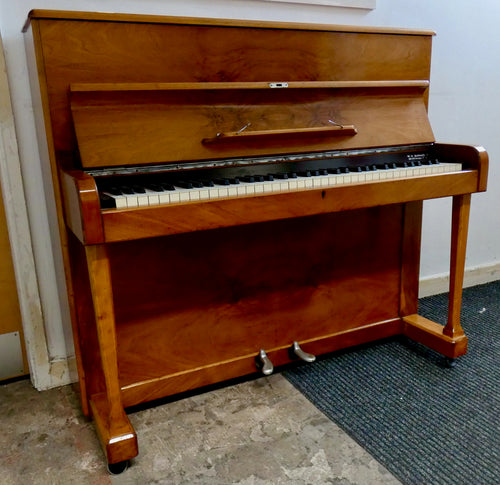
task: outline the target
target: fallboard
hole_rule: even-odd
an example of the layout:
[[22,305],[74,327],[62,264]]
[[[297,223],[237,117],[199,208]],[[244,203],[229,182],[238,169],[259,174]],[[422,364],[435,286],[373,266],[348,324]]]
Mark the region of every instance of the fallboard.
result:
[[258,156],[274,154],[403,145],[417,142],[426,143],[434,141],[427,115],[424,96],[428,85],[427,81],[389,81],[351,82],[212,83],[112,84],[76,84],[71,86],[71,110],[83,168],[151,164],[245,156]]

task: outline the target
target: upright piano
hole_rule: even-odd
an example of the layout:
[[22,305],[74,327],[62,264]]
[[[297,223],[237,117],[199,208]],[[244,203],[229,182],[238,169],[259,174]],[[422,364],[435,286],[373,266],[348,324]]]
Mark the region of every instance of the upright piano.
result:
[[[83,412],[93,417],[110,469],[119,471],[138,451],[136,434],[125,412],[127,407],[253,373],[271,374],[275,368],[299,360],[311,365],[317,355],[399,334],[422,343],[452,360],[466,353],[467,341],[459,321],[471,193],[486,191],[488,158],[484,148],[436,143],[427,117],[432,31],[37,10],[31,12],[24,28],[42,165],[51,176],[71,314]],[[433,322],[417,314],[423,199],[453,197],[451,245],[449,315],[447,322]]]

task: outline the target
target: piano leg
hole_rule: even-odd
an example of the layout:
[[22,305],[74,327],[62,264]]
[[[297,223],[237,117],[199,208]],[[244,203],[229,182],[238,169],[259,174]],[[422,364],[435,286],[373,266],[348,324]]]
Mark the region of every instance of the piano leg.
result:
[[452,222],[452,232],[451,249],[449,305],[448,321],[444,329],[443,333],[450,337],[456,337],[463,336],[464,332],[460,323],[460,315],[465,262],[466,249],[468,226],[470,207],[471,194],[466,194],[453,197]]
[[104,391],[90,395],[90,408],[95,421],[100,440],[110,465],[124,462],[137,455],[138,451],[136,434],[123,408],[118,373],[115,324],[110,268],[106,245],[85,246],[86,259],[96,323],[98,344],[104,382],[102,387]]
[[467,350],[467,339],[460,323],[460,317],[467,237],[471,194],[453,196],[451,243],[449,309],[447,325],[443,326],[427,319],[415,313],[406,316],[402,315],[404,335],[433,349],[447,357],[450,363],[457,357],[465,354]]

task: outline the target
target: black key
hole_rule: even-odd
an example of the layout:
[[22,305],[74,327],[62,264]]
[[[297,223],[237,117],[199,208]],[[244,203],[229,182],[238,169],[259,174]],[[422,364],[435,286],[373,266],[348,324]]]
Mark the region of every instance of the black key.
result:
[[336,167],[338,168],[329,168],[328,171],[329,174],[340,174],[342,173],[340,168]]
[[293,172],[289,172],[288,175],[289,178],[297,178],[297,173]]
[[255,182],[263,182],[265,181],[265,177],[262,175],[256,175],[252,178],[254,178]]
[[250,183],[254,183],[255,181],[255,177],[251,176],[244,176],[240,178],[243,182]]
[[145,188],[152,191],[157,192],[162,192],[164,191],[163,187],[158,184],[156,184],[152,183],[154,184],[149,184],[145,185]]
[[220,185],[224,185],[222,186],[229,185],[230,185],[230,183],[229,179],[225,178],[218,178],[213,180],[215,184]]
[[328,175],[328,170],[326,169],[319,169],[318,171],[318,175],[322,176],[327,175]]
[[277,179],[282,179],[280,180],[288,179],[288,174],[286,173],[278,173],[273,176]]
[[134,194],[134,192],[132,188],[128,186],[120,186],[120,189],[123,194],[129,194],[127,195]]
[[320,175],[319,170],[312,170],[310,171],[311,175],[312,176],[318,176]]
[[111,197],[105,194],[100,193],[102,194],[99,194],[101,209],[106,209],[115,208],[116,206],[115,200]]
[[145,193],[145,188],[141,186],[137,185],[133,185],[132,188],[135,194],[136,193]]
[[238,184],[240,183],[239,178],[235,177],[236,178],[230,178],[229,180],[230,184],[234,184],[232,185]]
[[201,188],[203,187],[203,183],[201,181],[193,180],[189,180],[191,181],[187,181],[193,186],[191,187],[197,188]]
[[122,195],[122,191],[117,187],[113,186],[114,187],[108,187],[106,190],[106,192],[110,193],[112,195]]
[[203,186],[208,187],[214,187],[214,182],[211,180],[204,180],[202,181],[203,185]]
[[192,189],[193,187],[192,183],[188,181],[184,181],[180,180],[182,181],[176,181],[175,184],[177,186],[186,189]]
[[268,174],[264,176],[264,180],[267,181],[274,181],[274,179],[273,174]]
[[175,187],[171,184],[167,183],[161,183],[161,186],[164,190],[169,191],[175,191]]
[[298,172],[298,175],[302,177],[311,177],[311,172],[309,171],[301,171],[303,172]]

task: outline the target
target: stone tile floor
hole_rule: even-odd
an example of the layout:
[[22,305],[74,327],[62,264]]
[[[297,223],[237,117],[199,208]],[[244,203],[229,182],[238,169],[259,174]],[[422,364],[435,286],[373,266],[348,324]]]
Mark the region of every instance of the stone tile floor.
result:
[[399,483],[391,474],[300,394],[283,376],[277,375],[245,382],[130,413],[130,419],[138,435],[139,453],[127,471],[120,475],[110,476],[93,425],[81,413],[78,399],[71,386],[40,392],[35,391],[28,380],[0,385],[0,485],[137,484],[194,484],[285,485],[326,484],[395,485]]

